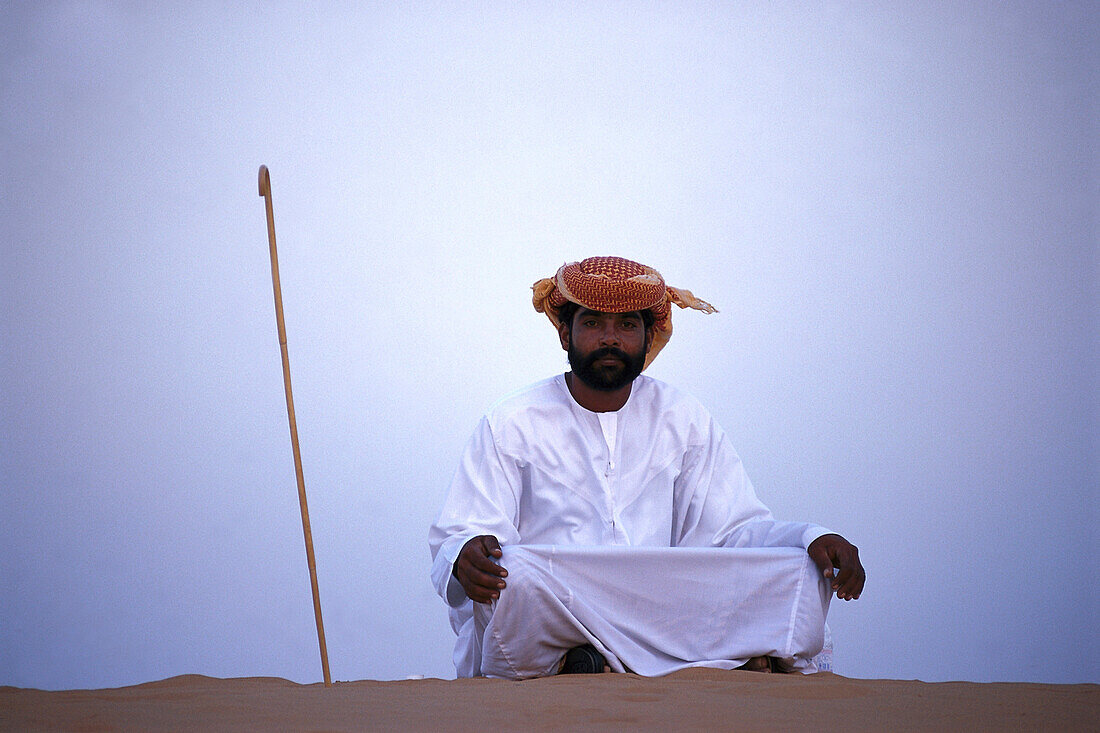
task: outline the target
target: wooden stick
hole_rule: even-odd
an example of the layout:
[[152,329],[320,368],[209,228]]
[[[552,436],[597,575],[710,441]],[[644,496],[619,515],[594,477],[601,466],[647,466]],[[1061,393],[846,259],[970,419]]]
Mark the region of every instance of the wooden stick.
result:
[[332,686],[320,602],[315,558],[310,525],[292,393],[290,369],[284,320],[277,254],[269,172],[265,164],[259,167],[259,195],[265,199],[273,287],[278,335],[281,350],[284,385],[303,528],[314,606],[325,687]]

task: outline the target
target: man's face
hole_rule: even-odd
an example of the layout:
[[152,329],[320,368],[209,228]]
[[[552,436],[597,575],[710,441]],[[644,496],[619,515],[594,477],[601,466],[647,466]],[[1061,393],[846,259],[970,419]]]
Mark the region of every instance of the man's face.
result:
[[641,312],[618,313],[610,314],[580,308],[575,314],[570,328],[563,330],[563,346],[567,346],[569,364],[574,375],[590,388],[602,391],[615,391],[631,383],[642,371],[650,342],[650,335],[646,330]]

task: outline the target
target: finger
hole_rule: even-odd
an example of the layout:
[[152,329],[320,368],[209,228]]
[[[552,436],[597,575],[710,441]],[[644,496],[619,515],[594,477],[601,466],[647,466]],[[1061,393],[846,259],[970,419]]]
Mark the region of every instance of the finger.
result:
[[813,561],[826,578],[832,578],[832,565],[827,552],[818,546],[814,546],[808,553]]
[[866,576],[865,572],[858,558],[858,553],[853,550],[845,560],[848,572],[837,592],[839,597],[841,597],[845,600],[850,600],[858,598],[863,588],[865,582]]
[[862,591],[866,580],[866,574],[858,555],[858,548],[852,545],[849,560],[852,570],[852,576],[846,585],[845,589],[848,595],[848,599],[853,599],[858,598]]
[[505,587],[506,583],[499,575],[482,572],[476,568],[470,567],[463,574],[466,579],[473,585],[492,590],[501,589]]
[[487,555],[497,558],[502,557],[502,550],[496,537],[491,535],[487,535],[482,538],[482,544]]
[[507,571],[490,557],[481,555],[477,553],[472,553],[468,559],[472,567],[485,573],[500,577],[506,577]]
[[478,567],[484,571],[503,576],[508,575],[505,570],[491,558],[501,558],[503,553],[496,538],[490,534],[476,538],[474,550],[471,554],[471,560]]
[[854,564],[850,557],[846,556],[842,558],[838,556],[835,561],[835,563],[839,570],[832,585],[834,589],[838,590],[847,586],[851,581],[854,571]]
[[497,577],[484,574],[479,571],[466,567],[459,574],[459,580],[467,596],[477,602],[489,602],[498,598],[500,592],[504,586],[504,582]]
[[857,570],[850,581],[843,589],[847,595],[847,599],[858,599],[861,594],[865,584],[866,576],[861,565]]
[[499,597],[499,592],[476,587],[465,588],[467,596],[473,601],[480,603],[490,603]]
[[836,560],[838,548],[847,542],[839,535],[833,534],[825,534],[814,540],[808,549],[809,554],[826,579],[832,579],[835,575],[834,567],[838,567]]
[[856,590],[856,584],[853,582],[843,586],[836,591],[837,597],[843,600],[853,600],[858,597]]

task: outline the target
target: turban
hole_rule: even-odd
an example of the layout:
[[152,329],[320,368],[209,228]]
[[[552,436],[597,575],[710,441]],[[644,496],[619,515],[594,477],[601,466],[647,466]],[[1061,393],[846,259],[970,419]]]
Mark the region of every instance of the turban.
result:
[[717,310],[710,304],[696,297],[689,291],[666,286],[662,276],[653,268],[619,257],[589,257],[581,262],[573,262],[562,265],[553,278],[543,278],[532,285],[534,310],[546,314],[556,329],[559,325],[558,310],[565,302],[570,301],[590,310],[606,313],[618,313],[649,310],[653,313],[655,333],[652,346],[645,360],[644,368],[648,366],[668,341],[672,334],[671,304],[712,314]]

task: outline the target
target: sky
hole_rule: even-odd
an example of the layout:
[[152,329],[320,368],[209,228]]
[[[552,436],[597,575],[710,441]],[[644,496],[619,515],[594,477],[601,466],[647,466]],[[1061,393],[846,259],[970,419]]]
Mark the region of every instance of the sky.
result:
[[831,606],[836,672],[856,678],[1099,683],[1097,494],[1100,487],[1100,255],[1097,236],[1098,36],[1095,7],[1083,2],[136,3],[7,1],[0,16],[0,685],[56,689],[124,686],[184,674],[320,681],[321,672],[282,383],[258,166],[270,168],[295,405],[332,678],[339,680],[453,677],[451,628],[430,583],[427,532],[478,417],[503,394],[567,368],[555,332],[530,306],[530,285],[568,261],[610,253],[644,262],[718,307],[719,313],[676,312],[674,338],[647,373],[698,396],[730,435],[761,497],[778,517],[821,523],[857,544],[869,577],[862,599]]

